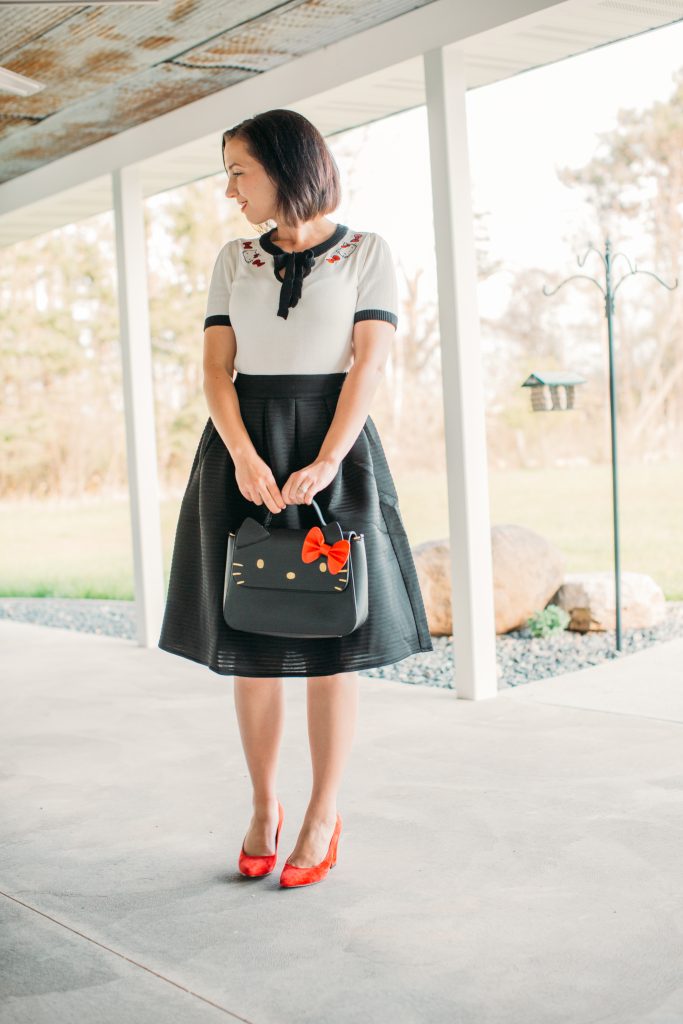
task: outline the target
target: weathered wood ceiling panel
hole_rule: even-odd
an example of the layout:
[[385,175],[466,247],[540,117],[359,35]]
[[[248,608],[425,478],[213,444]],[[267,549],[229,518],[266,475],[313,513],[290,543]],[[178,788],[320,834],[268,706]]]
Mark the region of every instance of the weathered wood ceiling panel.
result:
[[26,98],[0,91],[0,182],[5,182],[58,158],[331,43],[433,2],[430,0],[302,0],[168,0],[158,5],[95,6],[1,5],[0,66],[44,83],[46,88]]

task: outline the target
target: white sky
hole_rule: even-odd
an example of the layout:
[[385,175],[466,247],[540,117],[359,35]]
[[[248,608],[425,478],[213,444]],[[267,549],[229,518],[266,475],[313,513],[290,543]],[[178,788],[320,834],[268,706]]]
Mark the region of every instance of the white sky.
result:
[[[683,63],[683,21],[467,92],[471,171],[475,209],[487,213],[486,221],[493,256],[501,258],[506,266],[542,266],[562,277],[577,272],[576,254],[564,237],[582,216],[580,193],[559,183],[555,168],[566,165],[579,167],[591,157],[600,133],[615,126],[617,110],[624,107],[643,109],[656,100],[669,100],[674,87],[673,74]],[[377,231],[388,239],[398,261],[410,268],[423,265],[427,272],[433,271],[433,237],[426,108],[422,107],[329,140],[346,186],[346,168],[337,151],[346,150],[355,136],[368,139],[354,156],[353,195],[347,195],[333,218],[357,229]],[[503,273],[479,297],[497,307],[510,276]],[[591,273],[600,272],[597,261]],[[591,239],[598,247],[602,239]]]

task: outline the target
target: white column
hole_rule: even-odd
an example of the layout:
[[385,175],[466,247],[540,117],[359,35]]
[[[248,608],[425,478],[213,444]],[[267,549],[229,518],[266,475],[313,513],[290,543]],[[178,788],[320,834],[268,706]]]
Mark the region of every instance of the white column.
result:
[[148,300],[143,196],[138,165],[116,168],[112,174],[117,262],[120,335],[122,359],[127,458],[133,550],[135,599],[138,644],[147,647],[157,647],[164,605],[163,560],[158,481]]
[[423,55],[429,132],[440,329],[448,495],[455,670],[454,682],[457,698],[480,699],[497,696],[495,629],[483,383],[477,298],[477,274],[466,120],[464,55],[454,44],[429,51]]

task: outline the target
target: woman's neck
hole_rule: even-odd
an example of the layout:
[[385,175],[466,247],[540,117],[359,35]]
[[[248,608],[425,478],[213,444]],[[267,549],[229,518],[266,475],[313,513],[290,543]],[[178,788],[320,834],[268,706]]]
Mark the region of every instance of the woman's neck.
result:
[[270,237],[272,242],[287,252],[299,251],[316,246],[331,237],[337,226],[332,222],[319,220],[308,222],[299,226],[277,225]]

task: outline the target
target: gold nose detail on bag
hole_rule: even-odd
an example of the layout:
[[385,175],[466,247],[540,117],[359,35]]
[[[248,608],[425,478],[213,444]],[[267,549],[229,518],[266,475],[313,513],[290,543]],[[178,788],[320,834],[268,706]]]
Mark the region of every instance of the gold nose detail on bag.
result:
[[296,574],[293,572],[291,571],[286,573],[286,575],[288,579],[292,579],[295,578]]

